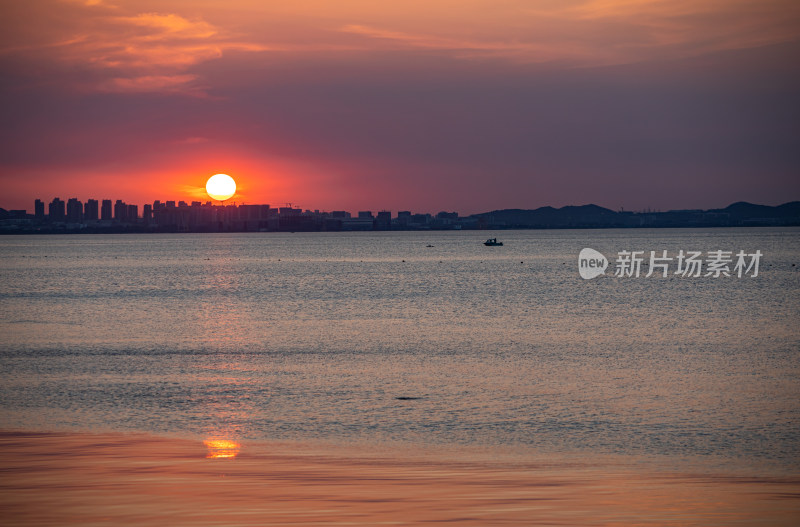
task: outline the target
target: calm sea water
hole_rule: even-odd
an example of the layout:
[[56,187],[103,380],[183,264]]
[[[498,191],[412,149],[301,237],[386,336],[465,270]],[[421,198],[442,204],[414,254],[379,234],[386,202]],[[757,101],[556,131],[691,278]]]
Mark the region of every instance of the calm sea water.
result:
[[[459,445],[500,451],[722,459],[726,462],[798,470],[800,454],[800,229],[751,229],[357,233],[152,235],[7,236],[0,238],[0,426],[5,429],[142,431],[172,435],[263,440],[333,441],[346,444]],[[614,258],[620,250],[741,250],[764,253],[758,278],[579,278],[576,255],[586,246]],[[488,248],[480,243],[491,234],[506,242],[504,247]]]

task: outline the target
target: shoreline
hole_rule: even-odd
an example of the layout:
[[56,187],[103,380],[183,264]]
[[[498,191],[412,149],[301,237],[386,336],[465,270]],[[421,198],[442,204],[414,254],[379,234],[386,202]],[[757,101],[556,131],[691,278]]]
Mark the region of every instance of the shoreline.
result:
[[415,456],[407,451],[375,451],[362,455],[356,448],[326,449],[313,445],[259,442],[242,445],[204,445],[203,441],[132,433],[43,432],[0,430],[1,508],[9,525],[264,525],[375,525],[381,523],[408,525],[432,522],[446,522],[458,525],[671,525],[796,525],[800,517],[800,477],[647,470],[634,464],[582,463],[556,458],[548,462],[519,462],[468,459],[460,461],[430,452]]
[[459,229],[441,228],[415,228],[376,230],[249,230],[222,230],[218,231],[202,230],[157,230],[142,228],[96,228],[62,229],[0,229],[0,235],[12,236],[87,235],[133,235],[137,234],[158,235],[217,235],[238,234],[261,235],[286,234],[367,234],[418,233],[482,233],[520,231],[551,231],[555,232],[574,231],[629,231],[633,232],[645,230],[701,230],[744,229],[748,230],[767,229],[788,229],[800,227],[800,223],[755,223],[751,224],[688,224],[682,225],[668,224],[616,225],[599,226],[589,225],[549,227],[539,226],[494,226],[482,228],[463,228]]

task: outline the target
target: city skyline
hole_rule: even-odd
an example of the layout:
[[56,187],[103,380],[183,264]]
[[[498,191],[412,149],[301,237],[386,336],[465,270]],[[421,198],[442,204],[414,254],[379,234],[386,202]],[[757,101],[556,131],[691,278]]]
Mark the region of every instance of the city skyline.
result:
[[0,25],[0,61],[3,122],[0,161],[4,208],[26,208],[45,189],[86,200],[93,195],[113,195],[131,203],[143,203],[160,194],[191,202],[201,196],[207,176],[223,171],[238,181],[237,203],[308,203],[312,208],[454,210],[467,214],[493,209],[593,203],[616,210],[722,207],[740,200],[774,205],[800,197],[800,133],[798,126],[800,79],[800,5],[785,0],[745,1],[522,2],[411,2],[400,6],[310,1],[289,5],[241,0],[210,2],[132,0],[39,0],[6,6]]
[[216,232],[221,231],[328,230],[389,230],[393,228],[448,228],[475,227],[475,219],[460,218],[457,212],[440,211],[436,215],[399,210],[393,219],[390,211],[381,210],[374,214],[372,210],[360,211],[354,214],[346,210],[323,211],[298,208],[289,203],[279,207],[272,207],[268,204],[238,204],[229,200],[212,200],[187,202],[182,200],[159,200],[143,205],[140,215],[138,204],[129,204],[120,199],[89,199],[85,202],[73,197],[65,201],[56,196],[48,203],[40,199],[35,200],[33,214],[28,214],[26,209],[8,211],[0,208],[0,232],[25,228],[32,232],[47,231],[54,229],[75,232],[88,228],[108,230],[123,227],[137,227],[152,231]]
[[57,197],[48,203],[36,198],[33,215],[24,210],[7,210],[0,208],[0,234],[39,233],[188,232],[359,231],[418,230],[526,229],[682,227],[800,226],[800,201],[788,202],[776,207],[740,202],[718,209],[615,211],[592,204],[557,208],[546,206],[535,209],[504,209],[463,216],[456,211],[416,212],[400,209],[394,217],[391,210],[360,210],[355,214],[345,210],[312,210],[296,207],[289,203],[282,207],[272,207],[268,204],[239,204],[228,202],[159,200],[143,205],[141,215],[137,204],[129,204],[120,199],[89,199],[84,203],[74,197],[65,201]]
[[[70,205],[80,206],[80,216],[84,219],[94,220],[101,219],[116,219],[118,207],[124,207],[119,209],[121,217],[133,217],[142,218],[146,210],[154,211],[160,208],[200,207],[215,207],[219,208],[256,206],[274,210],[294,210],[306,212],[339,212],[350,214],[354,211],[337,210],[329,211],[301,207],[292,203],[286,203],[275,207],[267,203],[237,203],[234,199],[218,200],[212,199],[187,201],[183,200],[165,200],[157,199],[149,203],[142,204],[142,215],[138,214],[140,204],[128,203],[121,199],[93,198],[82,200],[74,197],[64,200],[57,196],[49,202],[40,198],[34,200],[33,215],[38,217],[45,216],[52,216],[52,210],[57,210],[56,216],[66,218],[70,216]],[[356,213],[388,212],[386,209],[377,209],[373,208],[365,211],[360,210]],[[0,209],[28,213],[28,208],[18,209],[4,209]],[[130,215],[134,210],[136,215]]]
[[[31,214],[38,215],[38,209],[40,205],[48,217],[50,208],[58,201],[63,208],[65,218],[69,213],[69,203],[73,202],[80,205],[82,211],[87,207],[95,207],[97,211],[96,217],[90,215],[90,219],[108,219],[116,217],[115,211],[117,206],[134,207],[137,211],[137,217],[143,217],[138,212],[141,206],[142,214],[147,206],[151,211],[157,209],[159,205],[163,207],[202,207],[260,206],[270,208],[274,210],[289,209],[307,212],[327,213],[332,212],[360,213],[365,212],[385,212],[394,210],[408,212],[413,210],[417,213],[433,213],[433,209],[425,211],[408,207],[402,207],[393,209],[370,207],[365,207],[358,209],[348,209],[341,207],[335,207],[331,209],[325,209],[310,207],[305,207],[301,204],[289,202],[279,204],[238,202],[234,199],[219,200],[211,199],[207,194],[206,199],[185,200],[177,199],[162,200],[157,199],[142,203],[129,203],[122,199],[114,198],[90,198],[83,200],[75,197],[71,197],[65,200],[58,196],[53,197],[49,203],[46,199],[36,198]],[[648,207],[636,210],[627,209],[628,212],[647,213],[667,211],[696,210],[714,210],[714,207],[700,207],[692,209],[668,208],[664,210]],[[23,212],[28,213],[29,209],[25,207],[18,209],[8,208],[0,206],[0,210]],[[541,207],[517,208],[506,207],[492,210],[532,210]],[[595,203],[579,204],[571,203],[564,207],[599,206]],[[777,205],[787,205],[795,203],[799,200],[779,201]],[[458,212],[434,207],[435,212]],[[471,215],[492,212],[485,208],[476,213],[468,213]],[[104,215],[99,212],[101,203],[107,211]],[[745,200],[739,200],[728,205],[738,203],[751,203]],[[756,206],[774,206],[761,203]],[[618,211],[626,211],[625,207],[620,207]],[[543,208],[552,207],[548,203]],[[86,212],[81,213],[86,216]]]

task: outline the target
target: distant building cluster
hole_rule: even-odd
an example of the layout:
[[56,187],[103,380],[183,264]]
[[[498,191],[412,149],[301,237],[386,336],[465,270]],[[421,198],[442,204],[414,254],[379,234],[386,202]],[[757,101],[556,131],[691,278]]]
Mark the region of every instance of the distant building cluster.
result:
[[144,205],[140,215],[139,206],[121,201],[89,199],[84,203],[74,197],[65,202],[57,197],[47,204],[39,199],[35,200],[33,216],[22,210],[7,211],[0,227],[1,231],[50,232],[256,232],[279,231],[355,231],[476,228],[477,220],[473,218],[460,218],[457,212],[441,212],[437,214],[413,214],[409,211],[401,211],[393,218],[391,211],[359,211],[355,217],[348,211],[333,211],[305,210],[290,206],[273,208],[269,205],[222,205],[211,202],[159,201]]
[[210,202],[158,201],[144,206],[140,214],[139,207],[122,201],[88,199],[85,203],[73,197],[67,202],[55,197],[48,205],[37,198],[32,215],[25,210],[0,210],[0,234],[43,233],[179,232],[355,231],[509,229],[638,228],[756,226],[800,226],[800,202],[790,202],[775,207],[739,202],[722,209],[653,211],[615,211],[594,205],[497,210],[463,217],[456,212],[441,212],[434,214],[399,211],[394,217],[390,211],[359,211],[355,216],[346,211],[312,211],[290,206],[273,208],[269,205],[223,205]]

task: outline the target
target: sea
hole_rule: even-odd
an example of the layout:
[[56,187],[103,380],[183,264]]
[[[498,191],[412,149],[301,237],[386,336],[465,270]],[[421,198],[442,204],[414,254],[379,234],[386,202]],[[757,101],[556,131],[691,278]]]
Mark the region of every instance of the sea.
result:
[[[190,438],[226,438],[240,443],[277,441],[381,449],[435,449],[515,457],[570,456],[586,459],[608,456],[686,467],[710,464],[744,472],[796,473],[800,465],[800,228],[544,230],[393,232],[52,235],[0,237],[0,429],[32,431],[135,432]],[[609,259],[604,275],[584,280],[579,273],[579,252],[591,247]],[[700,251],[704,266],[700,276],[682,276],[676,256]],[[641,272],[614,276],[624,252],[642,251]],[[726,272],[706,274],[714,251],[731,258]],[[759,251],[758,269],[734,269],[740,250],[751,259]],[[486,237],[497,237],[503,247],[484,247]],[[651,250],[668,269],[650,265]]]

